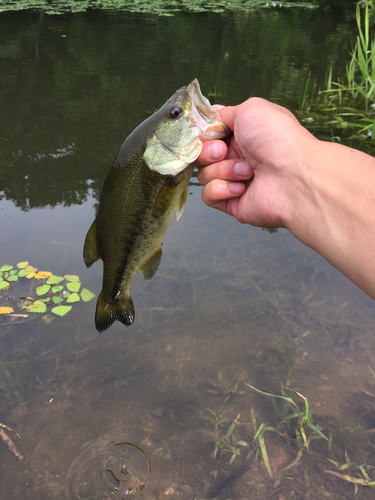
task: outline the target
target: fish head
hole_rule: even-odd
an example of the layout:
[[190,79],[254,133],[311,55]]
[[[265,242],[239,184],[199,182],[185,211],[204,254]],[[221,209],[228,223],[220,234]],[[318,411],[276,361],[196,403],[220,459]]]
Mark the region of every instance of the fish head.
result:
[[157,122],[152,135],[148,138],[144,155],[144,159],[150,169],[165,175],[176,175],[197,159],[202,150],[202,143],[206,140],[223,138],[229,135],[230,131],[220,119],[217,109],[213,108],[208,100],[201,92],[198,80],[194,79],[188,86],[181,88],[153,115]]

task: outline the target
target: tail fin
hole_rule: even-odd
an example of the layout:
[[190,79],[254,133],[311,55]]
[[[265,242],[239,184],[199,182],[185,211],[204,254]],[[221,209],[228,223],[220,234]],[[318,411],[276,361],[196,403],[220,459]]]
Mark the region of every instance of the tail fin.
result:
[[113,302],[108,302],[101,292],[98,298],[96,309],[95,322],[96,329],[101,333],[112,325],[116,320],[122,322],[125,326],[129,326],[134,322],[135,316],[133,301],[129,293],[125,296]]

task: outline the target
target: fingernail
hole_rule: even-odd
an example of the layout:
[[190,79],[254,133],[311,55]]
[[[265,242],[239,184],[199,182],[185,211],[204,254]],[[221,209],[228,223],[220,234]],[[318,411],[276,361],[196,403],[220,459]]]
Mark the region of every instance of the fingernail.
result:
[[211,160],[216,161],[222,159],[224,155],[224,146],[220,141],[216,141],[211,143],[207,146],[206,153],[207,155]]
[[251,168],[247,162],[246,161],[242,161],[234,164],[233,169],[234,173],[239,176],[247,177],[250,176],[251,172]]
[[244,190],[244,184],[240,182],[231,182],[229,185],[229,191],[233,194],[242,194],[242,193]]

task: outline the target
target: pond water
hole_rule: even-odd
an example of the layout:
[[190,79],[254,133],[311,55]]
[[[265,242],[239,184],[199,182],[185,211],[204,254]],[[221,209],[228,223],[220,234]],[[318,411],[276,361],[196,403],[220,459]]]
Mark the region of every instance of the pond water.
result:
[[[354,498],[354,485],[329,471],[361,479],[374,476],[375,380],[374,302],[315,253],[298,242],[285,230],[271,233],[242,225],[202,204],[199,183],[193,178],[183,218],[171,224],[164,241],[162,262],[158,274],[147,284],[138,273],[131,286],[137,320],[129,329],[118,323],[99,336],[94,327],[95,301],[74,303],[70,314],[47,324],[41,315],[10,319],[4,316],[0,326],[0,422],[16,430],[22,439],[7,431],[25,459],[18,462],[0,442],[0,498],[33,500],[174,499],[319,499]],[[68,16],[51,17],[34,13],[0,14],[0,224],[1,266],[26,261],[41,270],[80,276],[83,286],[98,294],[101,283],[101,263],[87,270],[82,259],[83,240],[94,217],[103,180],[124,138],[174,91],[197,77],[210,101],[234,105],[253,95],[269,98],[296,110],[310,71],[313,84],[323,85],[329,64],[344,68],[354,24],[311,10],[277,8],[254,11],[190,14],[181,12],[172,17],[97,11]],[[0,306],[11,306],[21,314],[19,297],[34,293],[25,277],[9,291],[1,291]],[[298,421],[294,404],[253,391],[248,385],[292,398],[301,413]],[[272,479],[261,455],[259,436],[264,437]],[[305,414],[303,395],[309,401],[310,423],[297,430]],[[360,485],[356,498],[375,498],[374,490]]]

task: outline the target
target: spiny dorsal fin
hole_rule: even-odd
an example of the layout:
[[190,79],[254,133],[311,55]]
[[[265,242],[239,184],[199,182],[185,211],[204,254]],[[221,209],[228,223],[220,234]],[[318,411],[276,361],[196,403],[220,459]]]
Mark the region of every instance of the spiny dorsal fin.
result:
[[83,255],[86,266],[89,267],[95,262],[100,259],[100,256],[98,255],[97,244],[96,220],[94,220],[87,234],[85,239]]
[[184,208],[187,202],[189,186],[187,186],[181,195],[180,199],[179,200],[177,211],[177,219],[178,221],[184,210]]
[[151,279],[157,271],[159,267],[162,255],[162,251],[160,246],[156,251],[139,269],[142,275],[146,281],[152,280]]
[[173,200],[177,186],[174,182],[172,178],[170,178],[163,187],[160,191],[155,203],[154,212],[155,216],[160,217],[166,213],[169,207]]

